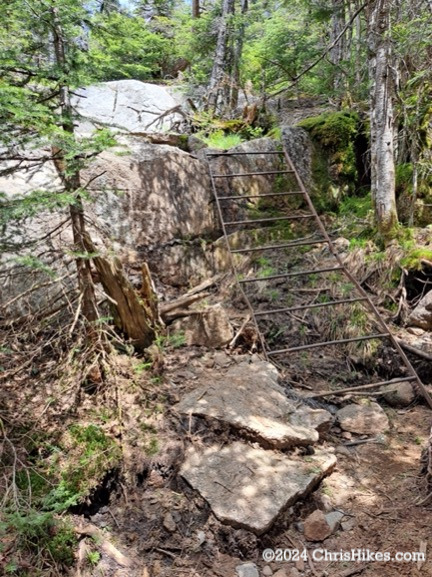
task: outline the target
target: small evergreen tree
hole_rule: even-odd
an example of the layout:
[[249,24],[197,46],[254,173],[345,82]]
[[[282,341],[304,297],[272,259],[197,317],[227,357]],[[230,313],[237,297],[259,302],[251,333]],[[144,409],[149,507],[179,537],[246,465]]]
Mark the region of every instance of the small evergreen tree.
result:
[[[76,319],[84,318],[89,345],[100,345],[102,325],[96,295],[94,276],[95,268],[106,293],[115,305],[118,324],[137,346],[144,347],[151,343],[154,333],[146,313],[134,291],[124,276],[118,263],[112,263],[97,253],[90,236],[84,206],[88,193],[86,184],[82,182],[81,171],[101,151],[116,144],[109,130],[99,130],[90,137],[79,136],[76,131],[77,116],[72,102],[73,90],[90,82],[97,74],[87,48],[87,39],[97,5],[77,0],[11,0],[8,5],[0,5],[0,17],[4,25],[0,33],[0,70],[2,74],[0,97],[0,120],[2,124],[0,160],[4,161],[2,174],[15,173],[36,163],[39,167],[53,162],[61,184],[61,190],[37,190],[23,196],[8,198],[3,194],[3,221],[5,226],[16,220],[23,222],[43,210],[64,210],[71,229],[73,240],[72,249],[64,248],[75,260],[78,284]],[[36,267],[46,266],[36,259]]]

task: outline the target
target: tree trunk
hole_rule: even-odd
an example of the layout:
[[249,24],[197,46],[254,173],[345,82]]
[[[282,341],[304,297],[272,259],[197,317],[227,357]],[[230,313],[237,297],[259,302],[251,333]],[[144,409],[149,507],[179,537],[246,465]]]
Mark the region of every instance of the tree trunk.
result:
[[[124,274],[118,258],[111,261],[99,255],[86,229],[83,205],[79,193],[81,185],[79,168],[71,168],[65,158],[65,151],[55,148],[55,165],[66,191],[75,194],[76,202],[70,206],[74,244],[74,250],[78,253],[75,257],[78,274],[79,287],[82,298],[82,312],[88,323],[88,334],[94,339],[97,335],[95,322],[99,317],[94,283],[90,264],[93,262],[99,274],[100,280],[111,302],[115,307],[115,321],[136,347],[141,349],[150,345],[156,334],[150,323],[155,321],[156,299],[147,308],[145,302],[139,299],[138,295]],[[60,85],[60,104],[63,120],[62,129],[69,135],[74,135],[73,116],[69,87],[65,85]],[[67,64],[62,32],[55,7],[53,9],[54,47],[56,62],[61,70],[66,70]],[[145,272],[143,271],[144,286],[146,297],[150,291]]]
[[[95,289],[91,272],[90,260],[85,257],[86,250],[84,242],[86,231],[82,201],[77,191],[81,189],[80,175],[78,170],[70,173],[64,155],[64,151],[60,149],[55,149],[55,166],[66,191],[77,195],[75,203],[70,205],[70,213],[73,233],[74,249],[77,254],[75,258],[78,277],[79,288],[82,299],[82,312],[88,323],[88,334],[94,335],[95,322],[99,317]],[[54,51],[56,62],[60,70],[67,71],[67,64],[62,30],[56,8],[52,8]],[[60,107],[63,119],[62,127],[65,133],[74,135],[73,114],[69,89],[67,85],[63,84],[59,86],[60,96]]]
[[192,0],[192,18],[196,19],[199,18],[200,18],[200,4],[199,0]]
[[87,233],[84,240],[87,251],[93,255],[92,260],[99,275],[99,279],[109,299],[113,309],[115,323],[122,332],[127,335],[136,349],[141,350],[151,345],[155,337],[155,328],[159,323],[156,297],[151,287],[150,273],[147,266],[143,265],[143,285],[141,299],[125,275],[121,264],[118,258],[109,259],[100,255],[96,255],[96,249]]
[[228,72],[228,48],[231,32],[231,25],[230,21],[234,12],[235,0],[223,0],[222,9],[222,14],[220,19],[217,43],[213,67],[209,83],[207,108],[210,112],[215,113],[220,112],[226,105],[226,85]]
[[241,21],[238,29],[233,52],[233,64],[231,84],[230,107],[233,111],[237,107],[240,84],[240,66],[243,49],[245,31],[246,27],[245,16],[248,10],[248,0],[241,0]]
[[369,6],[368,21],[369,75],[371,85],[370,90],[371,180],[371,189],[376,223],[379,231],[384,238],[390,236],[398,222],[395,194],[395,174],[394,147],[393,85],[391,67],[391,40],[389,36],[391,0],[373,0]]
[[[345,57],[346,41],[346,37],[344,34],[329,52],[329,59],[335,68],[333,72],[333,86],[336,91],[340,91],[343,81],[343,74],[340,67]],[[331,18],[331,32],[330,43],[332,43],[339,37],[345,26],[345,0],[333,0],[333,10]]]

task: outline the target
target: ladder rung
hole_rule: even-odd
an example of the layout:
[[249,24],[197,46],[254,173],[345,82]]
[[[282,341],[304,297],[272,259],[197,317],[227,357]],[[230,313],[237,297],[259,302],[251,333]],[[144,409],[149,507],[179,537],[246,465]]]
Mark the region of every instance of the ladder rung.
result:
[[223,151],[219,153],[206,153],[207,156],[224,156],[253,155],[280,155],[285,153],[281,150],[282,151],[276,151],[260,152],[256,151],[252,152],[227,152]]
[[264,219],[255,219],[257,220],[252,219],[241,221],[232,221],[224,222],[225,226],[229,226],[242,224],[253,224],[269,222],[273,222],[287,220],[295,220],[300,219],[313,218],[314,216],[312,213],[307,215],[291,216],[275,217]]
[[242,173],[220,174],[212,174],[213,178],[227,178],[238,177],[249,176],[264,175],[268,175],[285,174],[292,173],[295,171],[291,170],[285,170],[281,171],[272,171],[260,172]]
[[235,253],[244,253],[260,251],[267,250],[287,248],[294,248],[298,246],[302,246],[322,244],[329,242],[324,239],[323,240],[295,242],[277,245],[268,245],[264,246],[245,249],[237,249],[229,251],[234,254]]
[[356,392],[356,391],[361,392],[367,389],[371,389],[384,386],[385,385],[394,384],[402,382],[416,381],[419,378],[416,376],[411,376],[409,377],[397,377],[389,380],[383,381],[378,382],[365,385],[359,385],[350,387],[340,390],[320,392],[312,395],[308,395],[307,398],[311,399],[330,396],[332,393],[336,394]]
[[390,336],[390,333],[377,333],[379,334],[368,335],[370,336],[355,337],[346,339],[342,339],[330,341],[326,341],[305,345],[272,351],[267,351],[267,355],[270,356],[310,349],[317,348],[325,346],[343,344],[352,342],[356,342],[368,340],[372,340],[378,338],[385,338]]
[[336,301],[332,301],[323,303],[317,303],[286,308],[274,309],[266,311],[261,311],[255,312],[255,316],[261,316],[269,314],[273,314],[286,312],[290,312],[300,310],[305,310],[309,309],[325,307],[334,306],[341,304],[352,303],[364,301],[369,300],[365,297],[357,297],[359,298],[345,299]]
[[243,279],[239,280],[240,283],[255,282],[284,278],[303,275],[314,274],[343,270],[344,267],[340,266],[336,266],[338,267],[334,267],[322,269],[317,269],[305,271],[298,271],[290,273],[279,274],[260,278],[261,277],[255,277],[248,279]]
[[273,193],[268,193],[256,195],[238,195],[218,197],[218,200],[228,200],[247,199],[254,198],[275,197],[279,196],[298,195],[302,195],[305,193],[302,191],[289,191],[291,192]]

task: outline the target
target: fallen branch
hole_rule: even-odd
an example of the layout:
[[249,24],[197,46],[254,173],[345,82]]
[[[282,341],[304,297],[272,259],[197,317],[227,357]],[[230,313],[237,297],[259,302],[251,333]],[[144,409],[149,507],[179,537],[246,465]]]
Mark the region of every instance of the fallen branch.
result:
[[74,528],[75,532],[80,535],[85,535],[97,539],[99,546],[104,553],[116,561],[116,563],[124,567],[129,567],[133,566],[133,561],[122,553],[109,541],[105,537],[105,535],[99,528],[92,524],[88,524],[83,526]]
[[400,382],[410,381],[414,381],[414,378],[408,377],[402,378],[397,378],[386,381],[364,385],[359,385],[342,389],[330,391],[327,391],[308,396],[309,399],[324,397],[328,396],[337,395],[364,390],[366,390]]
[[432,354],[426,353],[426,352],[422,350],[412,346],[405,343],[401,340],[400,339],[396,339],[399,345],[404,349],[422,358],[427,360],[432,361]]
[[229,348],[232,348],[235,344],[238,339],[241,335],[246,326],[249,322],[252,316],[248,315],[242,324],[240,328],[237,332],[234,337],[229,344]]
[[222,280],[225,275],[220,274],[206,280],[187,292],[186,294],[168,303],[160,304],[159,309],[161,317],[165,320],[172,320],[181,316],[187,316],[184,309],[187,309],[191,304],[208,296],[210,293],[199,294]]
[[201,293],[203,294],[189,295],[184,295],[175,300],[170,302],[165,305],[160,305],[160,313],[161,317],[165,320],[171,320],[180,316],[182,312],[186,309],[192,304],[209,296],[209,293]]

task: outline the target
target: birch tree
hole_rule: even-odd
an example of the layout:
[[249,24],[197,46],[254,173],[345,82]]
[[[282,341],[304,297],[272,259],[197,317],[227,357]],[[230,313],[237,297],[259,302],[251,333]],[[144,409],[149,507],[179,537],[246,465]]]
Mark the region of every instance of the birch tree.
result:
[[390,33],[390,13],[392,6],[392,0],[372,0],[368,7],[367,15],[368,23],[369,74],[370,88],[370,140],[371,162],[371,191],[376,223],[379,231],[385,237],[391,234],[398,222],[395,192],[394,128],[394,114],[393,107],[394,81],[392,73],[392,51]]

